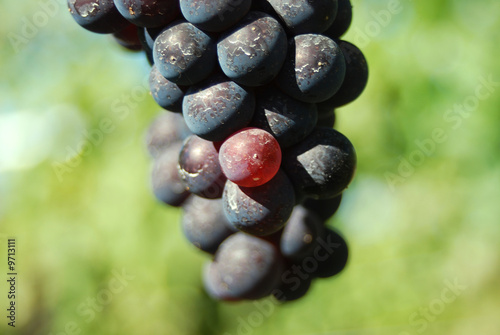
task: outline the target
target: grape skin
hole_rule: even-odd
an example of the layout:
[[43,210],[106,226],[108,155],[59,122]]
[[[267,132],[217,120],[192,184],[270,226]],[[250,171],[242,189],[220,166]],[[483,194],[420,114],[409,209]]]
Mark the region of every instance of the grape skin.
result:
[[334,197],[325,199],[319,199],[307,198],[303,201],[302,206],[312,211],[324,222],[330,218],[336,213],[340,206],[342,199],[342,193]]
[[245,128],[229,136],[223,143],[220,148],[219,155],[219,159],[222,170],[226,177],[233,182],[241,186],[248,187],[252,187],[259,186],[266,183],[274,177],[280,167],[281,161],[281,150],[279,144],[273,136],[264,130],[256,128]]
[[196,135],[192,135],[185,140],[179,155],[179,172],[182,181],[189,191],[201,197],[210,199],[221,198],[226,179],[221,170],[219,162],[219,155],[212,142],[202,139]]
[[68,0],[67,2],[70,14],[77,23],[82,27],[94,33],[108,34],[117,32],[127,27],[129,23],[126,19],[121,16],[112,0]]
[[335,130],[330,128],[318,127],[303,141],[283,152],[283,161],[282,166],[292,182],[296,190],[300,197],[307,196],[318,199],[334,197],[342,192],[348,185],[353,177],[356,165],[356,154],[354,148],[349,140],[342,134]]
[[214,262],[209,264],[204,273],[204,278],[205,286],[210,294],[216,298],[225,300],[258,299],[270,295],[277,286],[284,268],[284,262],[277,249],[271,243],[259,238],[239,232],[232,235],[222,242],[215,255]]
[[284,227],[280,242],[280,248],[282,255],[292,260],[299,261],[312,252],[312,250],[316,245],[317,238],[324,235],[324,228],[323,223],[315,213],[299,205],[295,207],[290,218]]
[[310,33],[321,33],[327,29],[334,21],[337,14],[338,5],[337,0],[268,0],[275,11],[281,18],[292,35],[296,35]]
[[215,41],[208,35],[190,23],[183,21],[177,21],[164,29],[155,39],[153,51],[154,62],[157,66],[160,73],[169,80],[179,85],[192,85],[197,83],[208,77],[216,65],[217,58]]
[[318,108],[335,108],[343,106],[357,99],[361,94],[366,86],[368,79],[368,66],[365,58],[362,52],[354,45],[345,41],[339,41],[338,44],[344,56],[346,63],[346,73],[345,78],[341,86],[334,96],[327,100],[319,104]]
[[193,86],[187,91],[183,101],[183,116],[190,130],[195,134],[202,138],[212,141],[222,141],[236,131],[246,126],[251,120],[253,116],[255,108],[255,100],[254,93],[221,75],[218,75],[203,82],[199,85]]
[[305,138],[313,129],[316,125],[318,117],[317,109],[316,105],[302,102],[292,98],[272,87],[257,91],[256,109],[252,120],[250,126],[257,127],[265,130],[270,133],[275,137],[282,148],[286,148],[299,142]]
[[337,39],[341,37],[349,28],[351,24],[352,18],[352,6],[350,0],[338,0],[338,9],[337,14],[335,19],[328,29],[322,33],[325,35],[333,39]]
[[162,76],[155,65],[153,65],[150,72],[149,81],[149,85],[152,97],[159,106],[169,111],[177,113],[182,113],[182,103],[186,88],[181,87]]
[[208,253],[214,254],[221,243],[229,236],[234,233],[226,219],[222,207],[222,202],[220,199],[212,200],[203,198],[196,196],[192,196],[183,204],[182,229],[185,237],[197,248]]
[[251,0],[240,0],[236,1],[232,0],[180,0],[180,5],[181,11],[186,20],[194,24],[205,31],[214,32],[220,32],[227,29],[239,21],[249,10],[252,2]]
[[177,142],[162,152],[160,156],[154,160],[151,175],[151,180],[153,192],[157,199],[170,206],[181,206],[183,202],[187,199],[190,194],[181,181],[177,169],[178,153],[183,143]]
[[177,142],[182,142],[185,138],[191,134],[184,121],[181,115],[167,112],[162,112],[152,121],[146,134],[145,139],[147,149],[151,157],[155,158],[160,156],[162,152],[172,145]]
[[157,27],[165,25],[171,22],[180,15],[179,5],[177,0],[114,0],[116,8],[125,19],[138,26],[145,27]]
[[344,57],[338,45],[331,39],[325,36],[316,34],[306,34],[296,36],[289,41],[288,54],[284,64],[276,79],[276,83],[281,90],[296,99],[306,102],[315,103],[325,101],[334,95],[340,87],[344,79],[346,68]]
[[295,204],[295,196],[293,187],[286,175],[280,170],[273,179],[263,185],[255,187],[241,187],[234,183],[228,180],[225,186],[223,196],[223,205],[226,216],[231,224],[236,228],[247,233],[257,236],[269,235],[277,231],[282,228],[290,216]]
[[261,12],[250,12],[235,28],[223,34],[220,39],[217,45],[218,60],[224,74],[237,83],[253,87],[264,85],[274,79],[280,70],[286,57],[287,43],[286,33],[278,21],[269,15]]
[[317,259],[318,263],[318,267],[311,275],[318,278],[326,278],[334,276],[340,273],[347,265],[349,253],[347,244],[345,240],[341,235],[331,228],[327,228],[323,237],[324,244],[329,245],[329,248],[324,248],[324,252],[329,256],[325,259]]

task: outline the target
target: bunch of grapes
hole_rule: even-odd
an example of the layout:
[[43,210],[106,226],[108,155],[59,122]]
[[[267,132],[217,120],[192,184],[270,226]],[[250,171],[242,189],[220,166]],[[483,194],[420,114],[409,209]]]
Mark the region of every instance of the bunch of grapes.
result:
[[165,204],[183,207],[182,229],[187,239],[196,247],[213,256],[203,270],[203,279],[206,290],[213,298],[224,300],[257,299],[272,295],[281,301],[296,300],[306,293],[313,279],[334,276],[346,266],[348,251],[345,239],[324,224],[338,210],[342,195],[354,175],[356,164],[355,148],[344,135],[334,129],[335,109],[355,100],[363,91],[369,76],[366,61],[360,49],[341,38],[351,24],[352,6],[348,0],[68,0],[70,13],[81,26],[96,33],[112,34],[121,45],[131,50],[142,50],[152,65],[149,80],[152,97],[166,111],[154,120],[147,134],[147,147],[153,159],[152,182],[154,195]]

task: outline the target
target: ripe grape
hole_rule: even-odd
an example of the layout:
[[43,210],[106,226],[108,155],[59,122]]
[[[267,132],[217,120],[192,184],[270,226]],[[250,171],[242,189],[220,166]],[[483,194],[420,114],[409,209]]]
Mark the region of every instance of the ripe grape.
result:
[[222,75],[218,75],[207,80],[198,85],[192,87],[187,91],[183,101],[183,115],[190,130],[195,134],[207,140],[214,141],[222,141],[236,131],[244,127],[249,123],[253,116],[255,107],[255,100],[253,92],[228,79]]
[[240,20],[248,11],[251,5],[252,0],[180,0],[180,6],[182,13],[186,20],[204,30],[211,32],[220,32],[226,30]]
[[309,33],[321,33],[327,29],[334,21],[337,14],[337,9],[338,5],[337,0],[268,0],[275,11],[284,22],[286,25],[288,30],[294,35]]
[[182,21],[178,21],[165,28],[155,39],[153,51],[154,62],[157,66],[160,73],[169,80],[179,85],[191,85],[199,82],[208,77],[216,65],[217,60],[215,41],[207,34],[190,23]]
[[335,130],[330,128],[318,127],[303,141],[291,147],[283,153],[283,161],[282,166],[285,171],[294,185],[296,190],[299,195],[312,197],[317,199],[333,197],[341,193],[347,186],[353,177],[356,165],[356,156],[354,148],[349,140],[342,134]]
[[75,21],[82,27],[95,33],[107,34],[117,32],[127,27],[129,23],[126,19],[121,16],[112,0],[67,0],[69,11]]
[[339,89],[344,79],[346,67],[344,58],[340,49],[336,43],[331,39],[325,36],[316,34],[306,34],[296,36],[289,41],[288,52],[287,58],[276,80],[278,87],[286,93],[298,100],[313,103],[324,101],[333,96]]
[[231,79],[240,84],[250,86],[260,86],[266,84],[276,77],[282,66],[286,56],[287,44],[286,34],[279,22],[268,14],[257,12],[250,12],[238,25],[221,36],[217,46],[218,59],[223,72]]
[[185,236],[192,244],[201,250],[213,254],[217,249],[224,239],[235,232],[231,229],[222,209],[222,202],[220,199],[214,200],[205,199],[197,196],[192,196],[183,204],[182,228]]
[[221,170],[219,162],[219,155],[214,145],[214,143],[203,139],[195,135],[192,135],[185,140],[179,155],[179,173],[184,184],[190,192],[202,197],[212,199],[221,198],[226,179]]
[[325,278],[339,274],[345,267],[348,260],[348,247],[344,238],[335,231],[329,228],[325,229],[325,235],[321,238],[317,240],[321,246],[323,256],[320,258],[317,257],[318,265],[317,269],[312,274],[314,277]]
[[223,195],[223,204],[225,213],[230,223],[239,230],[258,236],[270,235],[282,228],[290,216],[292,212],[295,202],[295,196],[293,187],[287,176],[282,171],[278,171],[274,178],[265,184],[257,187],[242,187],[228,180],[226,183]]
[[182,103],[186,88],[180,87],[176,84],[170,81],[161,75],[157,69],[156,65],[153,65],[150,72],[149,81],[149,85],[152,97],[160,107],[173,112],[180,113],[182,112]]
[[323,32],[323,35],[327,36],[333,39],[337,39],[341,37],[348,29],[351,24],[352,18],[352,6],[350,0],[338,0],[338,9],[336,18],[327,30]]
[[[307,293],[312,283],[312,276],[305,279],[297,276],[292,277],[288,277],[288,275],[282,275],[282,279],[278,288],[273,291],[273,295],[278,301],[283,302],[288,302],[300,299]],[[294,263],[290,263],[285,268],[287,271]]]
[[114,0],[116,7],[122,16],[137,26],[146,27],[157,27],[165,25],[171,22],[180,14],[179,5],[177,0]]
[[151,175],[152,186],[153,192],[157,199],[171,206],[180,206],[187,199],[190,194],[186,189],[180,178],[177,170],[178,154],[182,144],[178,142],[173,144],[162,152],[159,157],[157,157],[153,163],[153,167]]
[[257,91],[256,109],[252,120],[250,126],[261,128],[272,134],[277,140],[281,147],[285,148],[297,143],[304,139],[312,130],[316,126],[318,115],[316,105],[303,102],[294,99],[272,87],[267,87]]
[[317,238],[324,235],[324,228],[323,223],[315,213],[301,206],[296,206],[293,211],[291,216],[284,228],[281,236],[280,247],[282,255],[292,260],[299,261],[312,252],[312,250],[316,245]]
[[362,52],[354,45],[345,41],[339,41],[338,44],[344,56],[346,64],[346,73],[345,78],[337,93],[329,99],[319,104],[318,108],[336,108],[347,104],[353,101],[359,97],[363,91],[368,81],[368,68],[366,60]]
[[177,142],[182,142],[185,138],[191,134],[184,121],[181,115],[167,112],[162,112],[152,122],[147,132],[145,140],[147,149],[151,156],[154,158],[158,157],[161,153],[173,144]]
[[278,284],[284,267],[284,262],[277,249],[271,243],[259,238],[239,232],[230,236],[225,240],[221,244],[215,255],[214,262],[205,269],[204,278],[205,285],[210,293],[217,298],[221,298],[225,300],[254,299],[258,299],[270,295]]
[[220,147],[219,156],[220,165],[225,176],[230,180],[240,186],[249,187],[254,187],[264,184],[273,178],[278,171],[281,163],[281,150],[279,144],[273,136],[264,130],[256,128],[244,128],[228,137]]

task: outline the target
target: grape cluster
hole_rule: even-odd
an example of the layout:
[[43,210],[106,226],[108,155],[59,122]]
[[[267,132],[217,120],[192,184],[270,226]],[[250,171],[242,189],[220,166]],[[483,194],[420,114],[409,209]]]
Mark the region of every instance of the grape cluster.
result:
[[354,176],[357,155],[351,142],[334,128],[335,109],[355,100],[363,91],[368,79],[368,68],[362,52],[355,45],[340,39],[350,26],[352,15],[351,0],[68,0],[69,11],[79,25],[93,32],[112,35],[123,46],[131,50],[142,50],[151,64],[149,81],[152,97],[164,110],[152,123],[147,135],[147,147],[153,159],[152,186],[155,196],[167,205],[183,207],[182,229],[187,239],[196,247],[212,255],[212,259],[204,268],[203,279],[206,290],[213,298],[225,300],[257,299],[272,295],[281,301],[296,300],[306,293],[313,279],[334,276],[345,267],[348,256],[347,244],[341,235],[324,224],[339,208],[342,194]]

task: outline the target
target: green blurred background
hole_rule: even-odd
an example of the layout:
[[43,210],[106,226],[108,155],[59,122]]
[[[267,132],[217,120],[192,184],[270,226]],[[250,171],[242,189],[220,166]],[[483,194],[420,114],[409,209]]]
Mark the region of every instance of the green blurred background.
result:
[[[218,303],[210,300],[203,291],[200,278],[201,266],[207,258],[182,238],[179,225],[180,210],[162,207],[152,196],[149,184],[150,161],[143,146],[145,129],[159,110],[145,89],[149,66],[142,55],[125,52],[107,36],[93,35],[74,24],[63,0],[23,1],[1,0],[0,44],[0,308],[0,334],[60,335],[65,334],[307,334],[498,334],[500,327],[500,223],[500,135],[497,129],[500,124],[499,1],[489,0],[444,0],[438,1],[354,0],[354,21],[345,39],[357,44],[366,54],[371,72],[367,89],[357,101],[337,111],[338,129],[351,139],[357,150],[359,165],[354,182],[346,192],[340,212],[328,223],[342,231],[349,243],[351,255],[347,269],[336,278],[316,281],[306,298],[278,307],[266,300],[260,303]],[[18,285],[16,329],[7,326],[6,237],[16,237]],[[102,132],[103,122],[113,130]]]

